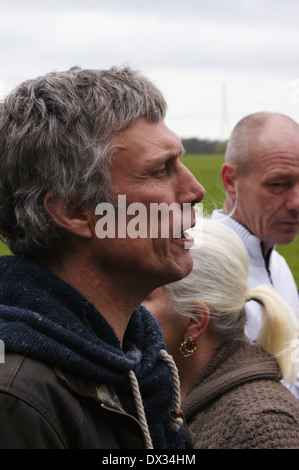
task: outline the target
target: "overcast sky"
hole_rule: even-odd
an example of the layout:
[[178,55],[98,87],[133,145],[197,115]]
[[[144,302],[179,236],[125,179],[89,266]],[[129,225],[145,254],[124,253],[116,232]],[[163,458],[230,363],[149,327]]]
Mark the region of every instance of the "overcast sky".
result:
[[179,136],[216,139],[227,137],[237,121],[249,113],[265,110],[284,113],[299,121],[299,0],[60,0],[0,0],[0,49],[1,53],[0,96],[7,94],[20,82],[54,70],[65,70],[76,64],[84,68],[108,68],[113,65],[129,65],[139,70],[153,80],[163,92],[169,104],[167,123]]

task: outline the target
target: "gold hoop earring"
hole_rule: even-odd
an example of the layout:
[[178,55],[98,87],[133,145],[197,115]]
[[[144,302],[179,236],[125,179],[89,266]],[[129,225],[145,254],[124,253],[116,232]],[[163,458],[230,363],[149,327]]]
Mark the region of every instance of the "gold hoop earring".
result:
[[190,336],[184,340],[181,344],[179,349],[183,357],[191,357],[197,348],[196,344],[192,337],[193,336]]

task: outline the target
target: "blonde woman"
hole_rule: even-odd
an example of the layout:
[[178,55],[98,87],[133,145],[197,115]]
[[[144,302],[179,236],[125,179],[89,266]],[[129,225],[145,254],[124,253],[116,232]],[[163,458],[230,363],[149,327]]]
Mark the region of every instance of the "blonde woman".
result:
[[[183,407],[195,448],[241,449],[280,448],[299,448],[299,402],[281,381],[291,385],[298,372],[299,361],[298,348],[299,325],[295,314],[285,301],[273,290],[267,286],[259,286],[249,291],[247,282],[248,274],[247,254],[242,241],[229,227],[217,221],[205,219],[203,223],[203,242],[200,248],[192,250],[194,261],[193,271],[184,279],[156,290],[143,303],[156,317],[161,324],[165,341],[176,362],[180,376]],[[246,319],[244,308],[245,303],[253,299],[261,305],[263,313],[263,327],[256,344],[251,343],[244,333]]]

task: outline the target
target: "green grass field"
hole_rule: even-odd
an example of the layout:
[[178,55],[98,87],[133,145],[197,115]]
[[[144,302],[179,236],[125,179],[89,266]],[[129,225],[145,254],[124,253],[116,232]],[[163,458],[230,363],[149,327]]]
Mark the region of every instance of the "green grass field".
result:
[[[225,193],[223,188],[220,171],[224,160],[224,156],[211,154],[212,155],[187,155],[182,158],[182,162],[186,165],[198,180],[204,187],[207,192],[203,201],[204,205],[204,212],[210,214],[214,208],[221,208],[225,197]],[[277,250],[287,261],[293,274],[298,287],[299,287],[299,236],[296,241],[289,245],[275,247]]]
[[10,253],[6,245],[0,242],[0,256],[3,255],[10,254]]
[[[223,155],[212,155],[187,155],[182,158],[183,163],[185,164],[204,187],[206,191],[206,195],[204,201],[204,210],[207,214],[211,213],[214,208],[221,208],[224,200],[225,194],[222,183],[220,172],[224,159]],[[285,257],[292,271],[298,286],[299,286],[299,236],[296,241],[289,245],[277,247],[277,251]],[[6,246],[0,243],[0,255],[8,254],[9,252]]]

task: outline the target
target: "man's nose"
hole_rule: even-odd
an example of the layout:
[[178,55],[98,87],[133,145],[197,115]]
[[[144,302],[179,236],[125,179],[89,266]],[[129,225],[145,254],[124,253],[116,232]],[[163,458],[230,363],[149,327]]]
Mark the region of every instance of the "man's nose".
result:
[[197,180],[185,165],[180,161],[181,168],[179,180],[177,184],[178,184],[179,195],[180,203],[190,203],[194,204],[200,202],[204,198],[205,194],[205,189]]
[[299,182],[295,185],[294,185],[292,189],[291,189],[287,199],[286,208],[291,211],[294,211],[299,212]]

